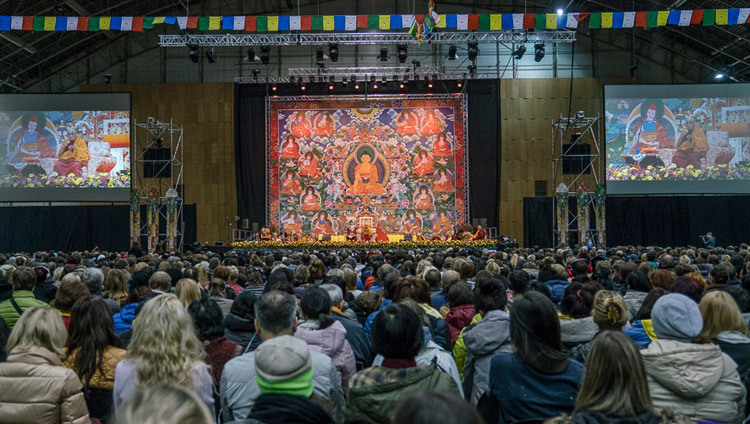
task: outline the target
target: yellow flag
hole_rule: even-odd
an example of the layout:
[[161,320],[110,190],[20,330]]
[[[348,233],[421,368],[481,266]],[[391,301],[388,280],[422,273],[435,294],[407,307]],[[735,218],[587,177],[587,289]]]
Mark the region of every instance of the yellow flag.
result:
[[490,17],[490,30],[501,30],[502,28],[502,15],[500,14],[491,14]]
[[334,16],[330,15],[324,15],[323,18],[323,30],[326,31],[333,31],[334,29]]
[[668,21],[669,11],[658,11],[657,18],[657,26],[664,26],[666,25]]
[[52,16],[48,16],[44,18],[44,31],[54,31],[56,22],[56,17]]
[[158,17],[154,17],[153,24],[163,24],[165,20],[165,17],[161,16],[156,16]]
[[102,30],[108,30],[110,29],[111,21],[111,17],[100,17],[99,29]]
[[379,15],[379,29],[384,30],[386,30],[390,29],[390,15]]
[[209,30],[216,30],[220,29],[221,23],[221,17],[219,16],[210,16],[209,19]]
[[557,15],[554,13],[547,13],[546,16],[546,29],[556,29],[557,27]]
[[278,27],[279,17],[277,16],[268,16],[267,23],[267,30],[270,32],[276,32],[278,31]]
[[715,21],[717,25],[727,25],[728,23],[728,9],[716,9],[716,14]]
[[611,12],[603,12],[601,15],[601,28],[612,28],[613,22],[613,13]]
[[439,14],[438,16],[439,20],[436,26],[439,28],[446,28],[446,15],[444,14]]

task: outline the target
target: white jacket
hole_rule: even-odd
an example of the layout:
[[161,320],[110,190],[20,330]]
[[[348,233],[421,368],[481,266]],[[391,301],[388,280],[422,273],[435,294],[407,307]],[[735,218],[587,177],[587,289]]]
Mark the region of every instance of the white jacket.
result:
[[739,378],[736,363],[714,344],[696,344],[660,339],[652,341],[646,350],[640,350],[648,378],[649,387],[654,406],[657,410],[670,409],[696,420],[720,422],[743,422],[746,390]]

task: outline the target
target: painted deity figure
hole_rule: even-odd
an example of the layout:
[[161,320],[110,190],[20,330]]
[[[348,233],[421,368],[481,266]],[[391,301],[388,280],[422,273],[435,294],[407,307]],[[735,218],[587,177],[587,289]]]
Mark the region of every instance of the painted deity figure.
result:
[[360,163],[354,168],[354,181],[349,191],[350,194],[355,194],[359,195],[366,194],[371,194],[376,195],[386,193],[381,183],[378,183],[379,175],[377,166],[371,162],[372,158],[369,153],[366,152],[361,154],[360,159]]
[[427,151],[423,150],[413,159],[413,173],[419,176],[423,176],[434,173],[434,160],[430,154]]

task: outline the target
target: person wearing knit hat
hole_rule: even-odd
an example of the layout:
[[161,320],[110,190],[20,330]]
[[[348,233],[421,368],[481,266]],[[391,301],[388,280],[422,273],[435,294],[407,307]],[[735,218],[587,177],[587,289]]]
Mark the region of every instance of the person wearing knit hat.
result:
[[704,325],[699,308],[695,301],[685,295],[673,293],[660,297],[656,302],[651,313],[652,323],[657,339],[652,341],[641,353],[648,379],[650,393],[656,410],[669,409],[683,413],[693,420],[719,422],[741,422],[744,416],[746,390],[740,379],[735,362],[714,344],[697,344],[692,342],[699,335]]
[[257,399],[248,418],[249,422],[272,423],[328,424],[334,422],[323,408],[311,398],[313,394],[313,363],[307,342],[289,335],[282,335],[262,343],[255,351],[255,364],[256,378],[261,394]]

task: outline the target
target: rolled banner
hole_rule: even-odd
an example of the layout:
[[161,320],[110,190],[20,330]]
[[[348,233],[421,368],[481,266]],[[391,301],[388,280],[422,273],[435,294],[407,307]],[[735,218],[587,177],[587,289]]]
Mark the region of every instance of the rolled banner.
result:
[[556,220],[558,231],[558,238],[557,243],[558,247],[568,246],[568,198],[569,188],[562,182],[556,189],[557,202],[556,215]]
[[159,221],[158,198],[150,197],[147,211],[148,233],[148,248],[149,252],[155,252],[159,241]]
[[589,203],[590,197],[588,192],[585,188],[579,187],[579,191],[577,195],[578,227],[578,242],[579,246],[586,246],[587,242],[587,236],[589,228]]
[[130,242],[131,246],[136,243],[140,243],[140,195],[137,189],[132,189],[130,193]]
[[177,217],[178,219],[177,209],[178,197],[170,197],[168,191],[167,195],[166,206],[166,229],[165,250],[170,251],[177,251]]
[[595,210],[596,214],[597,240],[597,243],[600,248],[604,248],[606,245],[606,186],[599,184],[596,189],[596,206]]

